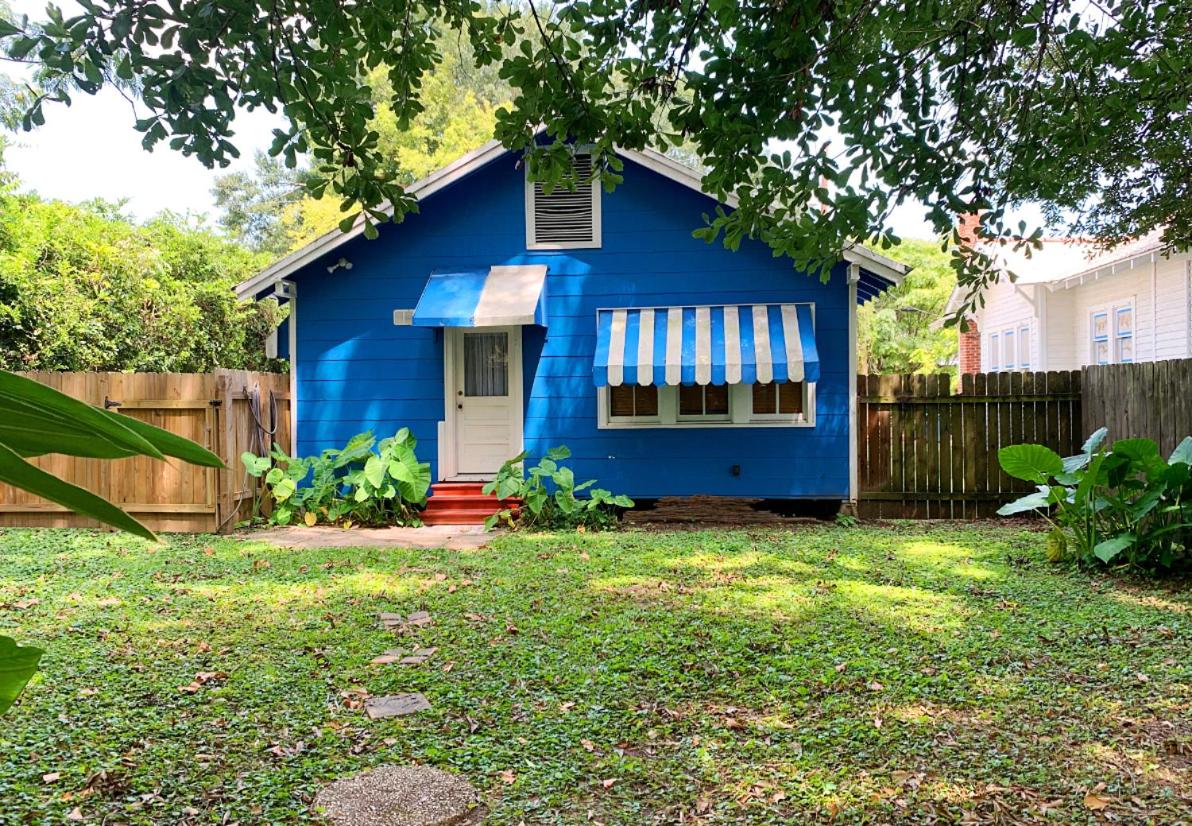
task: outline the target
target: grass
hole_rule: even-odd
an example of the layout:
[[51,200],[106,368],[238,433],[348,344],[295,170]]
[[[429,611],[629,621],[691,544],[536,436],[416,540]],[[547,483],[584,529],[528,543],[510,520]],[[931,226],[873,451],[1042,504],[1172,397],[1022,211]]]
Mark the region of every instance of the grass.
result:
[[[1110,579],[1053,567],[1042,561],[1043,535],[1019,527],[901,525],[890,528],[811,528],[794,532],[615,533],[506,536],[482,551],[283,550],[256,541],[182,536],[156,548],[124,536],[83,532],[6,530],[0,533],[0,632],[47,648],[42,671],[0,726],[0,823],[60,823],[72,813],[89,823],[293,823],[318,820],[309,803],[321,783],[381,763],[421,762],[461,772],[484,791],[495,824],[647,823],[938,822],[1188,822],[1192,790],[1192,596],[1171,587]],[[369,663],[395,639],[375,626],[377,611],[432,611],[435,624],[399,641],[439,647],[429,664],[414,668]],[[374,694],[424,691],[434,710],[398,720],[370,722],[361,714],[358,689]],[[219,673],[192,693],[181,692],[201,671]]]

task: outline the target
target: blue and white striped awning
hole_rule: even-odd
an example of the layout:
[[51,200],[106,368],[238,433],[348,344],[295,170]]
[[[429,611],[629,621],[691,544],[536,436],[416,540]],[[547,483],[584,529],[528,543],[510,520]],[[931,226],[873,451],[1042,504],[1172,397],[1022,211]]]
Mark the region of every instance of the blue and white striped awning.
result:
[[764,304],[620,309],[598,310],[594,379],[597,386],[642,385],[744,384],[790,381],[817,381],[820,373],[811,304]]
[[485,270],[433,273],[429,278],[416,307],[412,322],[414,326],[446,327],[476,327],[530,325],[546,326],[545,304],[543,297],[547,267],[543,265],[514,265],[510,266],[493,266]]

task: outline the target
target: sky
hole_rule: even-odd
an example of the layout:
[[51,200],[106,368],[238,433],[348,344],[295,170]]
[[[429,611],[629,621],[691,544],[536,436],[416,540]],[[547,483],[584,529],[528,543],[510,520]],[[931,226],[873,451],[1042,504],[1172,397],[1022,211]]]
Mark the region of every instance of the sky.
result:
[[[236,118],[236,144],[242,156],[228,168],[207,169],[195,157],[186,157],[162,143],[151,153],[141,147],[141,134],[132,127],[136,117],[130,103],[113,89],[105,89],[95,96],[77,93],[70,108],[57,104],[46,107],[46,124],[31,131],[8,136],[5,163],[21,180],[23,188],[49,198],[75,202],[96,198],[127,201],[126,211],[143,220],[164,210],[205,215],[214,223],[218,215],[211,190],[217,177],[230,171],[251,168],[254,153],[270,146],[272,129],[283,124],[281,118],[265,112],[243,112]],[[896,233],[908,238],[930,238],[933,234],[918,205],[908,204],[896,211],[891,220]],[[11,0],[10,5],[15,14],[43,17],[45,0]],[[3,70],[18,78],[20,68],[7,65]],[[69,15],[70,2],[62,4]]]

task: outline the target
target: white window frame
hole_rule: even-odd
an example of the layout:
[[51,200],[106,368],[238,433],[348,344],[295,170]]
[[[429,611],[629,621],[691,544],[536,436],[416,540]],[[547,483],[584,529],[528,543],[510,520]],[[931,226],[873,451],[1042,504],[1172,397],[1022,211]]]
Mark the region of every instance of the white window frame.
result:
[[[1029,325],[1021,325],[1018,330],[1017,336],[1018,356],[1019,369],[1026,371],[1030,371],[1032,362],[1031,351],[1031,329]],[[1024,342],[1025,344],[1025,358],[1024,355]]]
[[[1138,318],[1136,302],[1133,296],[1093,307],[1088,312],[1089,335],[1088,340],[1088,365],[1127,363],[1138,362],[1137,346],[1138,340],[1136,333]],[[1120,343],[1121,339],[1131,339],[1136,350],[1128,361],[1123,361],[1120,356]],[[1118,322],[1120,315],[1125,312],[1130,312],[1132,325],[1129,333],[1123,334],[1119,333]],[[1096,361],[1096,346],[1098,342],[1105,342],[1107,346],[1107,359],[1103,361]],[[1103,316],[1106,321],[1106,334],[1100,337],[1095,335],[1096,320]]]
[[[1002,336],[1002,348],[1003,346],[1002,359],[1004,363],[1001,368],[1006,371],[1011,371],[1015,369],[1015,360],[1017,356],[1017,340],[1013,329],[1008,329],[1003,331]],[[1010,352],[1009,360],[1006,357],[1006,352],[1007,348]]]
[[[593,240],[589,242],[582,241],[566,242],[551,242],[541,243],[535,241],[535,183],[530,178],[527,164],[524,178],[525,184],[525,208],[526,246],[527,250],[602,249],[602,218],[601,214],[602,190],[598,176],[590,183],[592,204]],[[577,150],[576,154],[586,154],[588,152]]]
[[[1111,354],[1116,363],[1134,363],[1136,354],[1132,351],[1130,359],[1122,359],[1121,354],[1121,342],[1126,339],[1130,339],[1132,348],[1137,347],[1134,332],[1137,320],[1137,314],[1132,302],[1114,307],[1112,317],[1112,328],[1111,332],[1112,340]],[[1131,316],[1131,326],[1129,332],[1123,334],[1119,329],[1119,319],[1121,314],[1129,312]]]
[[997,333],[990,333],[990,345],[989,349],[990,355],[989,372],[999,372],[1000,348],[1000,335]]
[[678,416],[678,386],[660,385],[658,392],[658,417],[614,417],[610,415],[609,387],[597,387],[598,429],[704,428],[815,427],[816,395],[816,382],[804,382],[804,414],[752,414],[752,384],[729,385],[729,416]]

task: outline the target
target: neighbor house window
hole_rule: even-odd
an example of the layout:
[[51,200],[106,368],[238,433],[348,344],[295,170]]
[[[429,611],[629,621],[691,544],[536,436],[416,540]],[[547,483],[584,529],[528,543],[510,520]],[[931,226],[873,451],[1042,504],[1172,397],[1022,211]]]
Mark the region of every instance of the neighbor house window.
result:
[[736,385],[649,386],[627,385],[600,388],[600,427],[689,427],[814,426],[814,382],[775,382]]
[[989,368],[990,372],[996,372],[999,370],[1000,336],[995,333],[990,335],[990,363]]
[[1107,364],[1111,362],[1111,355],[1109,329],[1109,313],[1105,311],[1098,311],[1091,314],[1090,327],[1091,332],[1090,359],[1094,364]]
[[1013,330],[1008,330],[1003,333],[1003,360],[1002,369],[1006,370],[1010,370],[1014,369],[1016,353],[1015,334]]
[[594,178],[591,154],[576,154],[573,159],[574,189],[561,182],[548,193],[544,184],[526,178],[526,241],[528,249],[554,249],[599,248],[601,244],[601,188],[598,180]]
[[1133,362],[1133,307],[1120,307],[1115,309],[1115,324],[1114,331],[1116,360],[1121,363],[1128,363]]
[[1029,326],[1021,326],[1018,331],[1018,365],[1020,369],[1026,370],[1030,370],[1031,360],[1030,349],[1031,341],[1030,330]]

